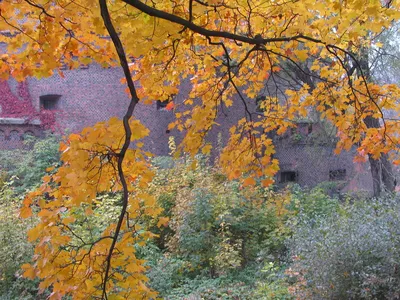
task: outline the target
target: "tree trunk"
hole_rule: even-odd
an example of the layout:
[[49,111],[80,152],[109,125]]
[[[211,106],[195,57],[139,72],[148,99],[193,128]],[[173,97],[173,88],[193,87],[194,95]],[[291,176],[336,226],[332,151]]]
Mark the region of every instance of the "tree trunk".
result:
[[[395,178],[393,172],[392,164],[389,160],[388,154],[382,152],[379,159],[375,159],[370,155],[368,156],[371,170],[371,174],[373,183],[373,193],[374,197],[378,197],[383,191],[390,192],[394,192],[395,188]],[[368,81],[372,81],[371,77],[370,70],[368,62],[369,59],[368,54],[368,50],[365,48],[361,50],[361,54],[359,60],[359,64],[362,69],[357,71],[363,71],[364,79]],[[363,121],[367,128],[381,128],[380,120],[371,116],[367,116]]]
[[371,173],[373,185],[373,193],[374,197],[378,197],[381,193],[381,174],[380,161],[373,158],[372,157],[371,155],[368,155],[369,159]]
[[386,154],[382,154],[380,159],[381,163],[382,183],[384,187],[387,192],[393,192],[395,191],[396,183],[396,179],[393,172],[392,163],[389,161],[388,154],[384,153]]
[[[394,192],[395,188],[395,178],[393,172],[392,164],[389,160],[388,154],[382,153],[379,159],[375,159],[369,154],[369,161],[371,170],[371,174],[373,183],[373,194],[375,198],[381,195],[382,191],[390,192]],[[378,119],[369,116],[364,119],[365,125],[369,128],[380,128],[381,126]]]

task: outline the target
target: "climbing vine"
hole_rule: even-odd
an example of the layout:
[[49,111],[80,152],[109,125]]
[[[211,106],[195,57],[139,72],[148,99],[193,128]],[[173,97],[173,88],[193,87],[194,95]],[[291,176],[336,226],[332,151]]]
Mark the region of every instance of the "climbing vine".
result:
[[32,98],[29,92],[28,84],[26,81],[17,83],[16,91],[17,95],[14,94],[8,81],[2,80],[0,83],[0,117],[5,118],[24,118],[27,124],[34,120],[40,120],[41,128],[47,130],[47,129],[55,131],[58,128],[56,120],[58,111],[54,110],[45,110],[42,108],[38,111],[34,106]]

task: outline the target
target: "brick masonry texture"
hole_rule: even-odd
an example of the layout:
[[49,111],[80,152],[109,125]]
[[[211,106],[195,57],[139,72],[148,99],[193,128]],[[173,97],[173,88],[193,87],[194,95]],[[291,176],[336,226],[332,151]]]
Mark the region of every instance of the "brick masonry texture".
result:
[[[89,68],[64,71],[64,78],[57,75],[48,78],[40,79],[28,78],[27,85],[33,106],[38,113],[41,109],[40,96],[47,95],[60,95],[55,108],[61,113],[57,113],[57,122],[64,131],[71,132],[78,132],[85,127],[93,125],[97,122],[106,120],[113,116],[122,117],[130,100],[125,90],[125,86],[120,83],[123,73],[119,68],[104,69],[97,65],[90,65]],[[329,181],[329,172],[333,170],[346,169],[346,181],[341,187],[341,191],[352,190],[371,190],[372,183],[367,164],[353,163],[354,151],[344,152],[337,156],[333,154],[333,148],[326,146],[311,146],[307,144],[291,143],[285,143],[277,140],[276,144],[277,152],[274,156],[280,160],[281,171],[297,171],[297,182],[302,185],[312,187],[323,181]],[[169,123],[174,120],[173,112],[157,109],[156,103],[149,105],[138,103],[133,116],[140,120],[150,131],[150,136],[144,140],[146,149],[156,155],[169,155],[168,140],[170,135],[175,136],[178,143],[181,139],[183,134],[175,130],[167,131]],[[228,139],[229,129],[245,116],[245,108],[241,99],[235,96],[233,107],[220,107],[216,121],[217,125],[208,133],[207,140],[216,146],[219,135],[222,139],[222,143],[226,143]],[[42,133],[39,126],[24,124],[20,125],[0,124],[0,149],[9,149],[22,147],[22,139],[16,140],[15,131],[22,137],[24,133],[28,131],[38,136]],[[173,99],[176,104],[183,103],[191,89],[190,81],[186,80],[182,82],[180,93]],[[254,99],[246,99],[248,108],[255,113],[256,107]],[[16,97],[17,83],[13,80],[9,80],[8,84]],[[277,182],[281,182],[281,172],[276,177]],[[299,135],[306,135],[300,131]],[[12,131],[14,136],[10,138]]]

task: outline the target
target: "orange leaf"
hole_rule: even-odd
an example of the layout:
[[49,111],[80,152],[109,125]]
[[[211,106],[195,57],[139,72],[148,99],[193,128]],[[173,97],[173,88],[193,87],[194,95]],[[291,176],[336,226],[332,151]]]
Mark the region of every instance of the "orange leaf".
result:
[[169,102],[165,108],[167,109],[165,110],[171,111],[174,107],[174,102],[170,101],[172,102]]
[[256,184],[256,182],[254,178],[250,177],[246,178],[243,182],[243,186],[251,186]]
[[19,216],[22,218],[27,218],[31,216],[32,216],[32,211],[30,207],[25,207],[27,206],[23,207],[22,207],[20,211]]
[[50,172],[56,168],[53,166],[50,167],[46,168],[46,172]]
[[31,279],[34,279],[36,276],[34,268],[29,264],[24,264],[20,267],[24,270],[23,277]]
[[266,179],[262,180],[262,185],[265,187],[267,187],[274,183],[275,182],[271,179]]

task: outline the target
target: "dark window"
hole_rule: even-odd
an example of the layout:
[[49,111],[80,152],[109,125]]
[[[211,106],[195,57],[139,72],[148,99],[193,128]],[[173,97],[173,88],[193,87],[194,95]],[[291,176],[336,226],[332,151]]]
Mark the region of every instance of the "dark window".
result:
[[309,123],[308,126],[308,134],[311,134],[313,130],[313,126],[312,123]]
[[5,141],[5,135],[4,131],[0,130],[0,141]]
[[40,96],[40,105],[43,109],[48,110],[54,110],[58,108],[58,105],[59,99],[61,96],[62,95],[57,95],[49,94],[51,95],[46,95]]
[[160,110],[165,109],[168,104],[168,101],[163,101],[157,100],[157,110]]
[[280,182],[282,183],[293,182],[297,182],[298,177],[298,173],[295,171],[284,171],[282,172],[281,173]]
[[330,170],[329,173],[329,180],[333,181],[338,180],[345,180],[346,178],[346,169],[338,169],[336,170]]
[[167,105],[172,101],[174,100],[175,95],[170,95],[168,99],[163,101],[159,100],[158,99],[156,103],[157,105],[157,110],[166,110]]

